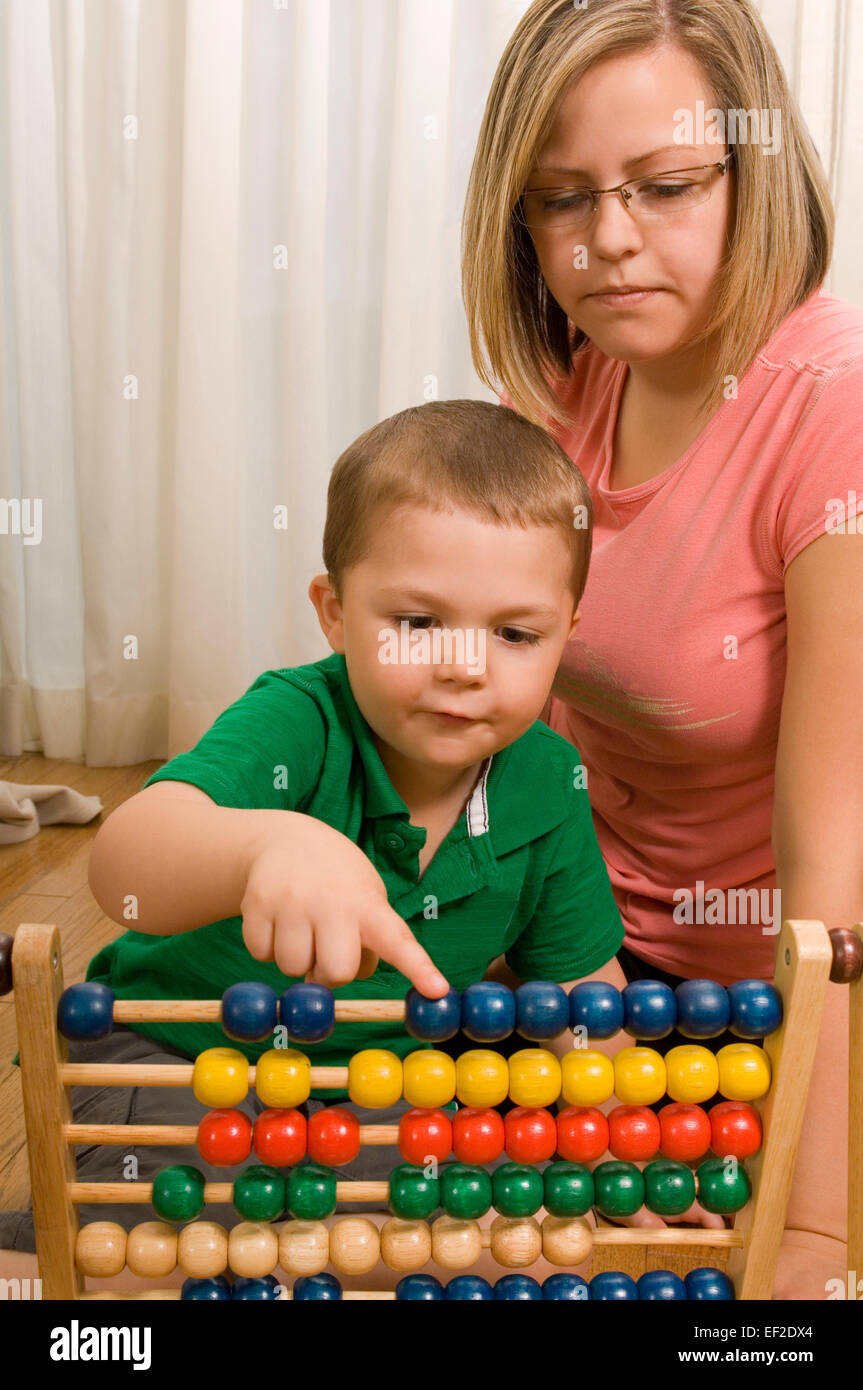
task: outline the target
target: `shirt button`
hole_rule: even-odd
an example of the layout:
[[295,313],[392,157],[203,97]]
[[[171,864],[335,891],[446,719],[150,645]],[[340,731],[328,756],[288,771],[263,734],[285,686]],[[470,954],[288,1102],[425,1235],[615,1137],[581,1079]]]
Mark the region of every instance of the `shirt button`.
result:
[[396,834],[392,833],[384,836],[384,842],[387,848],[396,851],[403,849],[405,843],[402,837]]

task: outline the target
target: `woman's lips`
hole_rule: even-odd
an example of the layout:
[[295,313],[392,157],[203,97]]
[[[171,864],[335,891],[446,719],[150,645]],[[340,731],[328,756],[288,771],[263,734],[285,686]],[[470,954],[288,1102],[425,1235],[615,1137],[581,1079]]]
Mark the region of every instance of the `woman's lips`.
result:
[[593,301],[606,307],[617,309],[634,307],[648,301],[661,291],[655,290],[639,290],[633,291],[610,293],[600,293],[589,296]]

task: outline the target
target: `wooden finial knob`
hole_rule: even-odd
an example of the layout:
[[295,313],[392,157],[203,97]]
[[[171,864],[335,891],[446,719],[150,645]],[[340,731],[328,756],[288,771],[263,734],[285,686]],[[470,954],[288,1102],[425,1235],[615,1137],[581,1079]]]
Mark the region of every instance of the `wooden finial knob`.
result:
[[12,959],[13,937],[6,933],[0,933],[0,996],[9,993],[12,989]]
[[828,931],[833,950],[833,962],[829,978],[833,983],[851,983],[859,979],[863,970],[863,944],[856,932],[849,928],[836,928]]

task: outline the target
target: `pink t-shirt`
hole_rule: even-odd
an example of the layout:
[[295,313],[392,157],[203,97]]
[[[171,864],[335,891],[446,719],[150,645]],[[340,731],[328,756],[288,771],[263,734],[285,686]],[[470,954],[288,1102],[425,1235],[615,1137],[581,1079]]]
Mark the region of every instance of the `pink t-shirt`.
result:
[[[863,514],[863,312],[818,291],[786,318],[739,382],[737,399],[726,399],[692,446],[655,479],[616,492],[608,489],[612,442],[627,365],[589,345],[561,395],[579,426],[554,434],[589,484],[596,515],[592,557],[578,628],[567,646],[554,684],[548,723],[576,745],[586,772],[595,828],[624,924],[626,945],[647,962],[679,975],[719,980],[772,976],[776,931],[781,925],[771,838],[775,759],[786,663],[785,569],[801,550],[844,516]],[[757,897],[728,894],[731,889],[757,890]]]

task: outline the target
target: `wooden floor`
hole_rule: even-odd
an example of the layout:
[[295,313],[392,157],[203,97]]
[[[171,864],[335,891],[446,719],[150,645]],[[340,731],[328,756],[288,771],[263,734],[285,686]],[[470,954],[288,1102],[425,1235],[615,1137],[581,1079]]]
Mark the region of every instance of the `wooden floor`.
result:
[[[0,931],[13,935],[21,922],[55,923],[61,930],[65,984],[83,981],[90,957],[124,930],[104,915],[89,890],[87,873],[91,845],[100,826],[114,809],[137,792],[160,764],[160,760],[122,768],[89,768],[81,764],[48,759],[39,754],[27,754],[0,763],[0,780],[26,784],[48,783],[71,787],[85,795],[98,795],[104,808],[101,814],[85,825],[57,825],[43,827],[36,836],[17,845],[0,845]],[[30,1193],[19,1069],[11,1063],[18,1050],[13,995],[0,997],[0,1210],[23,1209]]]

